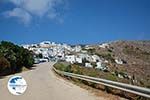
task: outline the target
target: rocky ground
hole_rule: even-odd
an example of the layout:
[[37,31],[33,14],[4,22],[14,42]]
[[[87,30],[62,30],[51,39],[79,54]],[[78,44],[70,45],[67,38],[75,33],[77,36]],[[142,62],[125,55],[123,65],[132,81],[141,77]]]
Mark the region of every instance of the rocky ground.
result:
[[[150,88],[150,41],[114,41],[116,42],[111,42],[109,43],[109,47],[105,48],[100,48],[98,44],[96,45],[91,45],[92,49],[92,50],[88,51],[91,53],[91,52],[105,58],[105,59],[109,60],[108,66],[109,66],[110,71],[114,72],[116,72],[114,71],[128,74],[130,76],[131,80],[126,83],[128,83],[136,85]],[[124,61],[124,63],[122,64],[116,64],[114,60],[116,60],[114,59],[118,58]]]

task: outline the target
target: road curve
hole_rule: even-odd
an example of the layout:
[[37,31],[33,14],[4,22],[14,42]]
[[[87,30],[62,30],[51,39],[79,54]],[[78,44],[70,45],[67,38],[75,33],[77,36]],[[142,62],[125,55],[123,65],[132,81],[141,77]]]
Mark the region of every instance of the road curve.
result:
[[103,97],[98,97],[84,89],[80,88],[80,87],[73,84],[69,82],[57,77],[52,70],[52,67],[54,63],[50,62],[46,63],[38,64],[36,68],[33,70],[32,70],[17,74],[15,75],[21,75],[26,81],[28,85],[27,89],[24,94],[23,94],[19,96],[12,95],[8,90],[7,87],[7,83],[10,77],[14,75],[12,75],[8,76],[2,79],[0,79],[0,96],[1,100],[105,100],[109,98]]

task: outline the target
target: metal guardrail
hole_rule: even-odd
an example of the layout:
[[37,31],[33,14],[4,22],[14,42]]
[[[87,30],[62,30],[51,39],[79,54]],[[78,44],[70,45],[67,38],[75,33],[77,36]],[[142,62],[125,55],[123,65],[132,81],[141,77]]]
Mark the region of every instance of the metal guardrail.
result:
[[110,87],[114,88],[128,92],[138,95],[148,98],[150,98],[150,89],[142,87],[132,85],[118,82],[108,80],[99,78],[92,77],[83,75],[76,74],[67,72],[61,71],[58,70],[53,67],[53,69],[56,73],[71,77],[83,80],[90,82],[96,83],[99,84]]

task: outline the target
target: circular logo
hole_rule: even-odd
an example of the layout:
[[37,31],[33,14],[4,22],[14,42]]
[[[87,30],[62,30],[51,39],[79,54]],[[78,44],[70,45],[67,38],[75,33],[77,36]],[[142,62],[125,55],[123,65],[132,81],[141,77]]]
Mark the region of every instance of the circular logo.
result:
[[11,93],[15,95],[20,95],[24,93],[27,87],[27,84],[25,80],[22,76],[14,76],[10,78],[7,85],[8,89],[10,92]]

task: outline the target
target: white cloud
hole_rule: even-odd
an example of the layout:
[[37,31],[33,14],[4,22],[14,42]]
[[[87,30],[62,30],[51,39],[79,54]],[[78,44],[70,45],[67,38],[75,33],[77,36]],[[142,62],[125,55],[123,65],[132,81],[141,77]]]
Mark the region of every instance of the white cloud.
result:
[[25,0],[9,0],[9,2],[11,2],[16,5],[18,6],[22,4],[24,1]]
[[8,1],[15,5],[16,8],[12,9],[14,10],[7,11],[7,15],[10,17],[16,17],[20,19],[25,23],[29,23],[30,22],[32,17],[36,16],[41,18],[43,17],[47,17],[52,20],[55,19],[61,19],[59,18],[60,16],[59,12],[60,14],[60,12],[56,10],[56,8],[61,6],[63,10],[63,6],[65,6],[60,4],[65,4],[63,3],[67,1],[65,0],[10,0]]
[[11,11],[8,11],[4,13],[6,17],[15,17],[20,19],[18,20],[21,20],[24,24],[28,24],[31,20],[32,16],[31,18],[31,15],[24,10],[19,8],[15,8]]
[[22,7],[31,13],[34,14],[38,16],[43,16],[48,10],[53,8],[53,6],[52,6],[54,1],[52,0],[37,0],[39,1],[35,0],[25,0],[25,1],[22,6],[24,6]]
[[54,19],[58,16],[57,13],[56,13],[51,12],[50,14],[49,12],[47,16],[49,17],[47,18]]

